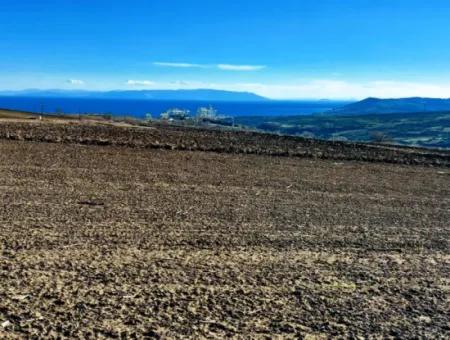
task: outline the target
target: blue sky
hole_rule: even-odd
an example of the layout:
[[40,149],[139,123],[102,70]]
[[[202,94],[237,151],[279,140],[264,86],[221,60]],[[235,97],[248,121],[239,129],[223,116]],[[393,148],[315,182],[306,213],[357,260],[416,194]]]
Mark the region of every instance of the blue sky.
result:
[[257,0],[239,1],[207,0],[110,1],[82,0],[0,0],[0,90],[34,88],[94,89],[215,88],[255,92],[273,98],[360,98],[370,96],[389,97],[416,96],[450,97],[450,0],[279,0],[275,1]]

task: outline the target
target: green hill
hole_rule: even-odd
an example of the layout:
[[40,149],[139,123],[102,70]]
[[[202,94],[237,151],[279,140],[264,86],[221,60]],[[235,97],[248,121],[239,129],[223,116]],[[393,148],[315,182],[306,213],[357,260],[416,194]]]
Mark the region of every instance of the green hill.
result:
[[369,114],[344,116],[340,115],[324,116],[320,115],[280,117],[239,117],[235,118],[236,123],[261,130],[276,133],[332,140],[387,142],[414,146],[437,147],[450,148],[450,112],[415,112],[417,113],[379,114]]
[[336,108],[330,112],[336,114],[350,115],[351,114],[371,114],[394,113],[410,113],[425,112],[446,111],[450,111],[450,99],[428,98],[413,97],[411,98],[385,99],[373,98],[368,98],[361,101],[349,104],[339,108]]

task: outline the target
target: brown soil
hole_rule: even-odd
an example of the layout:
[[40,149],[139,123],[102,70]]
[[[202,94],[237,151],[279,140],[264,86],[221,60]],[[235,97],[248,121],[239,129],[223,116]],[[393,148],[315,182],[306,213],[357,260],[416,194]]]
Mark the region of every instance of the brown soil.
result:
[[53,121],[15,122],[0,122],[0,139],[35,141],[53,143],[64,143],[90,145],[106,145],[177,150],[208,151],[223,153],[254,154],[263,155],[342,160],[357,160],[361,161],[450,167],[450,150],[436,150],[407,147],[344,142],[338,142],[324,141],[287,136],[282,136],[245,131],[238,131],[205,129],[158,124],[151,126],[141,127],[117,124],[92,120],[82,123],[72,120],[57,119]]
[[[111,127],[31,123],[1,123],[0,128],[0,240],[0,338],[53,337],[97,338],[102,337],[240,337],[245,338],[355,336],[450,338],[450,173],[449,168],[429,166],[449,161],[445,153],[411,149],[383,148],[377,156],[372,147],[356,146],[353,156],[377,163],[344,160],[351,152],[349,144],[330,144],[308,141],[262,136],[172,128],[138,129]],[[199,149],[215,139],[221,153],[154,148],[156,141],[165,147]],[[309,152],[308,158],[265,156],[278,150],[294,153]],[[382,162],[412,163],[419,158],[427,166],[392,164]],[[226,149],[229,139],[236,141],[232,149]]]
[[40,117],[36,114],[32,113],[23,111],[19,111],[4,109],[0,108],[0,120],[24,120],[33,119],[37,119]]

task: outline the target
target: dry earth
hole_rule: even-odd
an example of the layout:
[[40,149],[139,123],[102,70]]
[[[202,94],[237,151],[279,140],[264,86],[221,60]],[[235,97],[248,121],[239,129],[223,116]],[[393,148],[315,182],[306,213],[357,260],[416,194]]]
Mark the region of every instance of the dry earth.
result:
[[[109,337],[164,337],[319,338],[329,336],[355,337],[450,338],[450,170],[446,167],[437,167],[308,158],[114,146],[84,145],[49,138],[50,143],[37,142],[25,137],[0,140],[0,338],[56,337],[90,338]],[[1,124],[0,133],[17,136],[17,128]]]
[[378,145],[348,142],[334,142],[270,134],[265,134],[248,131],[241,131],[223,130],[187,127],[155,123],[146,127],[125,125],[119,123],[91,120],[80,122],[76,120],[58,119],[51,118],[51,121],[14,121],[10,119],[0,123],[0,139],[27,141],[36,141],[50,143],[66,143],[70,144],[124,146],[136,148],[142,148],[199,151],[212,151],[222,153],[252,154],[323,159],[348,160],[360,160],[368,162],[373,162],[450,167],[450,150],[438,150],[388,145]]

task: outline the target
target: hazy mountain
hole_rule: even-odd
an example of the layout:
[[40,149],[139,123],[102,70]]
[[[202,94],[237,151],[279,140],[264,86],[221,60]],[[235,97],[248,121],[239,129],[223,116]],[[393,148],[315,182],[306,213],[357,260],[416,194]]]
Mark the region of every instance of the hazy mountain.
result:
[[205,89],[183,90],[120,90],[103,92],[97,91],[67,90],[44,90],[31,89],[20,91],[6,91],[0,92],[0,95],[7,96],[51,97],[92,98],[125,99],[137,99],[160,100],[192,100],[225,101],[262,101],[268,99],[249,92],[239,92],[220,90]]
[[382,113],[406,113],[440,111],[450,111],[450,99],[427,98],[413,97],[411,98],[387,99],[369,98],[334,109],[328,113],[339,114],[366,114],[373,113],[377,114]]

